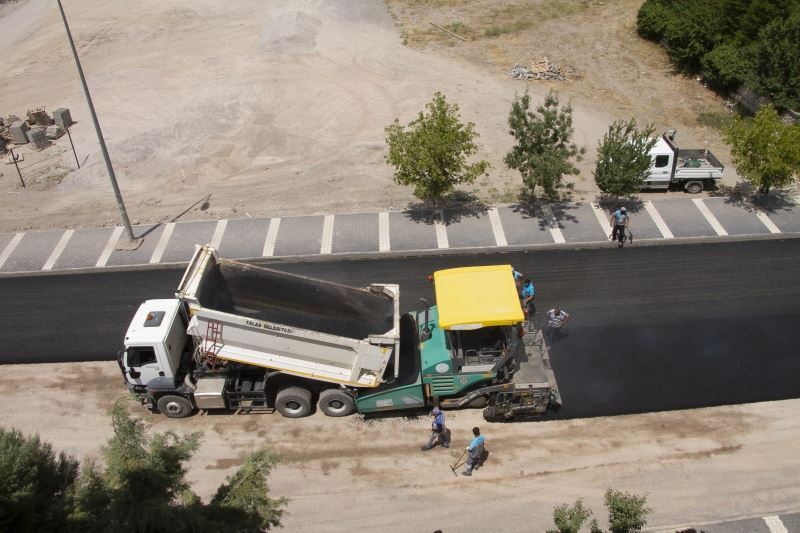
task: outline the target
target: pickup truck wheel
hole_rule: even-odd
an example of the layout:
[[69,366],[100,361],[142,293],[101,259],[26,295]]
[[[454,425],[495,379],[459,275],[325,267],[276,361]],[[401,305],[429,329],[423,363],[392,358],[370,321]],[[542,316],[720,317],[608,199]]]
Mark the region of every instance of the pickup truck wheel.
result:
[[173,395],[167,395],[160,397],[157,403],[158,410],[166,416],[170,418],[183,418],[188,416],[193,412],[193,407],[190,401],[184,397]]
[[692,194],[696,194],[702,192],[704,188],[703,182],[699,181],[692,181],[685,184],[685,189],[688,193]]
[[324,414],[328,416],[335,417],[347,416],[353,413],[355,409],[354,400],[351,394],[341,389],[326,389],[320,393],[318,405]]
[[278,392],[275,403],[276,410],[283,416],[289,418],[298,418],[306,416],[310,414],[312,409],[311,392],[306,389],[299,387],[288,387]]

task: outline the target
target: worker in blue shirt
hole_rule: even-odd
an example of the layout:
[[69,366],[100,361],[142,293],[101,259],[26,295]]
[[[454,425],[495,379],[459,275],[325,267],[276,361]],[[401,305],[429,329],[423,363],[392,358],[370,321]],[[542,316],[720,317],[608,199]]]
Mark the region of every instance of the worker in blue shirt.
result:
[[431,427],[431,435],[427,443],[421,447],[421,450],[425,451],[434,447],[437,443],[441,442],[443,448],[449,448],[450,434],[445,424],[445,416],[442,410],[438,407],[434,407],[430,415],[434,417]]
[[520,292],[520,298],[522,307],[529,318],[533,316],[536,310],[534,302],[535,298],[535,287],[530,279],[526,278],[522,284],[522,288]]
[[461,474],[465,476],[471,476],[474,468],[479,464],[483,457],[484,451],[484,446],[485,438],[481,435],[478,427],[473,427],[473,433],[474,437],[467,448],[467,453],[468,455],[466,463],[466,468]]
[[512,268],[512,274],[514,279],[515,285],[516,286],[518,291],[520,290],[523,277],[524,277],[523,274],[513,269],[513,266]]

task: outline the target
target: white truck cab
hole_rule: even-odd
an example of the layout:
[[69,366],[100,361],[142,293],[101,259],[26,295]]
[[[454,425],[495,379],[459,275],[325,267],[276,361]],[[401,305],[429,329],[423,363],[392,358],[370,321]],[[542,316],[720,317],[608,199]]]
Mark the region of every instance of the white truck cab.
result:
[[152,380],[159,378],[174,379],[179,366],[181,357],[187,342],[186,323],[182,310],[182,303],[176,299],[147,300],[139,307],[126,333],[122,357],[120,362],[126,381],[131,385],[145,386]]
[[667,190],[671,184],[680,185],[684,190],[690,193],[698,193],[705,189],[713,188],[714,182],[722,177],[724,167],[710,151],[697,149],[679,149],[673,143],[676,134],[675,130],[669,130],[658,139],[650,152],[651,162],[650,172],[644,183],[644,188]]

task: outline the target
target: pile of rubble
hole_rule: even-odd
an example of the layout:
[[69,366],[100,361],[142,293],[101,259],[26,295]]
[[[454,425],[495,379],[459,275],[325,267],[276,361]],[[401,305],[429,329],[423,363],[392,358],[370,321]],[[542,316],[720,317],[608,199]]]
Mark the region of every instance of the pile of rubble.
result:
[[551,80],[562,81],[577,78],[577,73],[574,67],[567,65],[557,65],[551,62],[546,58],[542,58],[532,62],[530,68],[517,64],[511,69],[509,73],[512,78],[519,80]]

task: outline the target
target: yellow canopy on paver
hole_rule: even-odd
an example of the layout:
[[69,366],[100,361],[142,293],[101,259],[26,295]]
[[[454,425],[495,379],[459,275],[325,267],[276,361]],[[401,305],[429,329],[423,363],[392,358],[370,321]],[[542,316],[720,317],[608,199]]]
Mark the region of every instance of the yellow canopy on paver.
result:
[[443,270],[434,273],[434,280],[440,327],[444,329],[467,330],[490,326],[512,325],[523,321],[524,317],[513,276],[513,268],[509,265],[492,265],[488,266],[465,267]]

